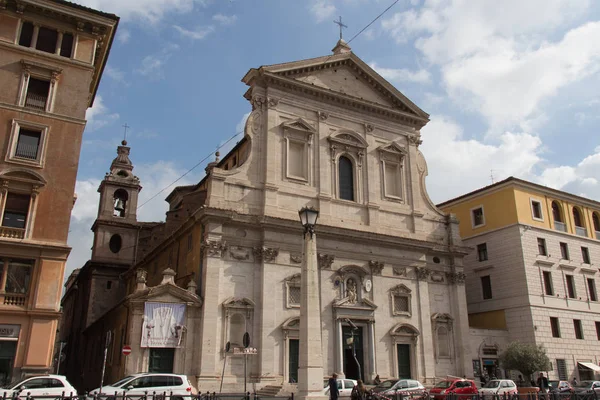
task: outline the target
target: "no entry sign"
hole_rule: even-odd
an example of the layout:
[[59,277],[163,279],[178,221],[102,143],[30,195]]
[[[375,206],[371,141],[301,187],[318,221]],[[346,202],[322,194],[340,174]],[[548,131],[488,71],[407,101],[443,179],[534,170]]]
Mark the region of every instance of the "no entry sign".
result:
[[122,349],[122,353],[126,356],[130,354],[131,352],[132,351],[130,346],[128,345],[124,345]]

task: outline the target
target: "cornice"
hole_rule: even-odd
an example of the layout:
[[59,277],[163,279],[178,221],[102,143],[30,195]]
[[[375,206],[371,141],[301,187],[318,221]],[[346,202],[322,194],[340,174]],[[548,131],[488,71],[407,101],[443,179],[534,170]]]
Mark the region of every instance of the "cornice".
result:
[[37,112],[25,107],[20,107],[13,104],[5,103],[0,101],[0,109],[5,109],[10,110],[16,112],[20,114],[26,114],[33,115],[49,119],[61,121],[75,124],[85,126],[87,120],[75,118],[53,113]]

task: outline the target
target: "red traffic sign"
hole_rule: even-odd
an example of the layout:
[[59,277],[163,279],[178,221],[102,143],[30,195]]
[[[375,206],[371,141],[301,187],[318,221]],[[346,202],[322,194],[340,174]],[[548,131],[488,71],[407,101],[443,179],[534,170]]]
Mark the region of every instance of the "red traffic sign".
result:
[[131,352],[132,351],[130,346],[128,345],[124,345],[122,349],[122,353],[126,356],[130,354]]

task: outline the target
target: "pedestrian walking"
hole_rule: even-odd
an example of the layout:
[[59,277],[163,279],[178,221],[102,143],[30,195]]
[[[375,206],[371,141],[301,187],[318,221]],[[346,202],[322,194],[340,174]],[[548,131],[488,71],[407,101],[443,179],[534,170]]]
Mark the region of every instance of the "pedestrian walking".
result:
[[376,376],[373,381],[374,386],[375,385],[379,385],[381,383],[381,379],[380,379],[379,375],[376,375]]
[[537,381],[537,386],[540,390],[540,397],[546,398],[546,393],[548,392],[549,386],[548,379],[544,376],[543,372],[540,372]]
[[578,383],[577,378],[574,376],[571,382],[572,387],[573,386],[576,386]]
[[351,396],[351,400],[365,400],[367,392],[362,380],[358,379],[360,380],[357,380],[357,385],[352,389]]
[[333,373],[331,378],[329,378],[328,385],[329,385],[330,393],[330,400],[337,400],[339,396],[339,391],[338,387],[337,380],[338,375],[335,373]]

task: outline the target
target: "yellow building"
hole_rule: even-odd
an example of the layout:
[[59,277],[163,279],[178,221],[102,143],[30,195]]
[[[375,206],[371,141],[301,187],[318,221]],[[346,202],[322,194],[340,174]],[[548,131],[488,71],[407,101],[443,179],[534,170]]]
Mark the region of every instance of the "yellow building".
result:
[[23,375],[49,372],[52,368],[53,351],[60,311],[60,296],[66,260],[70,250],[67,239],[83,132],[85,127],[85,112],[92,105],[109,52],[119,18],[62,0],[1,0],[0,5],[0,266],[0,385]]
[[[520,340],[544,345],[552,362],[554,371],[548,371],[551,377],[563,379],[592,379],[600,370],[600,308],[596,282],[600,277],[600,203],[596,201],[511,177],[505,180],[437,205],[446,212],[455,214],[460,222],[460,234],[465,243],[476,250],[465,258],[465,268],[469,321],[471,328],[505,330],[509,340]],[[489,372],[497,366],[496,359],[501,346],[489,339],[487,343],[478,344],[482,364]],[[495,355],[489,348],[497,349]]]

